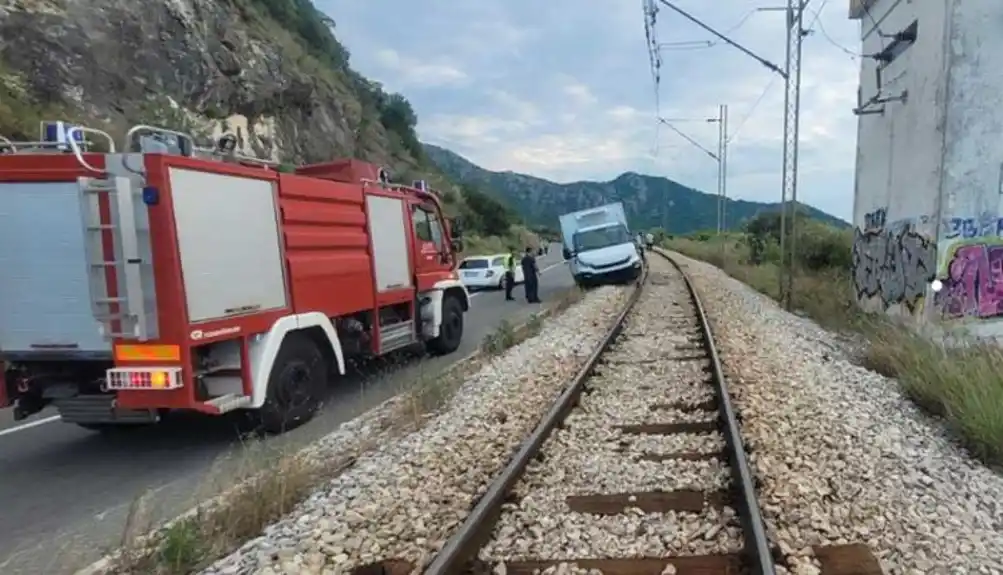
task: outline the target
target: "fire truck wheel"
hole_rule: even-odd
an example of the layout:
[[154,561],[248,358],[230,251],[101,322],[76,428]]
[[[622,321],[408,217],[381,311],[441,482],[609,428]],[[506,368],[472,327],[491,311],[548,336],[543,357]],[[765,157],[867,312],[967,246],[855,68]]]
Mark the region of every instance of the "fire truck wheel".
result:
[[428,342],[428,350],[434,355],[443,355],[451,353],[459,348],[462,339],[463,329],[463,311],[461,302],[455,297],[446,296],[442,304],[442,320],[439,337]]
[[327,363],[320,349],[307,337],[300,334],[293,333],[286,336],[278,353],[270,374],[265,403],[256,413],[261,431],[271,434],[279,434],[297,427],[309,421],[319,409],[327,383]]

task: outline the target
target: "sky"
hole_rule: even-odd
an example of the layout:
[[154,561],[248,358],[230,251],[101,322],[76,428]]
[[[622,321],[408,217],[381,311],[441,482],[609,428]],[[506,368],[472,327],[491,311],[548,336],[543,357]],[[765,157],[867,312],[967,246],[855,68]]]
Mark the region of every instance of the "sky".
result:
[[[381,82],[388,91],[404,93],[417,113],[419,138],[450,149],[486,169],[524,173],[559,182],[583,180],[607,181],[626,171],[666,177],[713,194],[717,188],[717,164],[713,158],[657,121],[662,116],[708,151],[717,151],[718,125],[703,120],[717,117],[720,104],[728,105],[729,132],[727,189],[729,197],[758,201],[779,201],[782,187],[782,162],[784,83],[781,76],[659,3],[655,35],[661,46],[662,69],[657,91],[650,65],[641,0],[315,0],[316,6],[336,21],[335,36],[350,50],[352,66],[368,78]],[[813,30],[804,43],[802,94],[799,199],[847,221],[852,218],[856,126],[855,107],[859,70],[859,23],[847,19],[848,0],[812,0],[805,15]],[[785,0],[671,0],[674,4],[764,59],[783,67],[785,14],[754,9],[784,6]]]

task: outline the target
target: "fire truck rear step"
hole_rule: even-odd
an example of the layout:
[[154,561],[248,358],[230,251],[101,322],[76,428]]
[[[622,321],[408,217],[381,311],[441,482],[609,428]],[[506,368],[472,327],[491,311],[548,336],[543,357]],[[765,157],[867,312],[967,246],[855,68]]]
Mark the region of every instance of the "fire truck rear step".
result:
[[227,413],[232,411],[250,406],[252,399],[250,396],[245,396],[231,393],[217,397],[205,403],[214,407],[218,410],[220,414]]
[[111,395],[79,395],[71,398],[59,399],[53,402],[63,421],[68,423],[87,424],[149,424],[159,422],[159,415],[156,410],[126,409],[115,407],[115,398]]

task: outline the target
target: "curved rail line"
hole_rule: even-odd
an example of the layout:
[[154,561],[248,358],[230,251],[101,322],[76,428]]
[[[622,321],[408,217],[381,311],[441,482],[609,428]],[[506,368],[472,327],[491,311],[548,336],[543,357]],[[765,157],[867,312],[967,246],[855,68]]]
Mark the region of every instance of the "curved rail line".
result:
[[[610,332],[576,376],[573,382],[560,397],[506,467],[475,506],[460,528],[441,550],[425,571],[426,575],[442,575],[461,572],[489,536],[507,495],[515,485],[552,431],[578,403],[586,382],[591,376],[600,359],[621,332],[628,316],[639,299],[648,275],[648,268]],[[691,282],[677,262],[661,253],[681,274],[697,311],[704,346],[711,363],[711,373],[731,470],[736,488],[737,502],[741,513],[748,566],[759,575],[775,575],[773,562],[754,488],[753,476],[749,466],[740,435],[738,421],[727,390],[722,368],[705,310]]]
[[[732,403],[706,311],[693,285],[682,266],[667,254],[654,252],[668,260],[681,276],[696,314],[701,341],[713,389],[713,406],[702,409],[717,410],[718,416],[711,428],[722,434],[731,478],[728,502],[738,513],[742,529],[741,554],[704,556],[674,556],[632,559],[589,559],[577,562],[580,567],[618,574],[725,574],[776,575],[774,557],[756,495],[755,481],[741,437],[737,412]],[[579,404],[580,399],[603,356],[616,341],[645,289],[650,271],[648,266],[623,310],[606,336],[500,474],[494,480],[463,522],[424,570],[425,575],[438,575],[483,571],[489,568],[476,562],[478,552],[490,539],[495,526],[511,493],[531,462],[541,456],[543,445],[551,434]],[[882,573],[867,549],[852,545],[835,548],[815,548],[816,556],[822,560],[822,575],[872,575]],[[687,491],[681,498],[678,492],[646,493],[654,507],[670,507],[690,495],[690,501],[677,509],[693,511],[714,499],[714,494]],[[541,573],[548,566],[575,561],[542,559],[538,561],[517,561],[516,573]],[[607,510],[628,501],[638,501],[637,496],[627,499],[620,495],[600,496],[599,507],[607,506],[604,514],[623,512]],[[385,563],[381,573],[405,572],[400,564],[388,570]],[[700,460],[700,454],[685,454]],[[654,427],[679,427],[669,424]]]

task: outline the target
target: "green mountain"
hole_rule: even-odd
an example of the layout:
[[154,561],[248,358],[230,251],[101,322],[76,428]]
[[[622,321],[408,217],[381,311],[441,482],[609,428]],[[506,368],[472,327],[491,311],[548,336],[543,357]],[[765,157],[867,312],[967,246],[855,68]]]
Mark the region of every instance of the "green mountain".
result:
[[[717,228],[717,196],[689,188],[670,179],[627,172],[608,182],[585,181],[562,184],[514,172],[496,172],[483,169],[454,152],[429,144],[423,144],[426,156],[454,180],[480,188],[501,200],[519,213],[532,224],[556,228],[559,215],[614,201],[622,201],[633,229],[647,229],[660,227],[673,234],[682,234]],[[779,203],[763,203],[740,200],[727,200],[727,222],[730,229],[740,229],[745,222],[759,213],[779,210]],[[801,205],[801,211],[810,217],[846,229],[851,224],[810,206]]]

